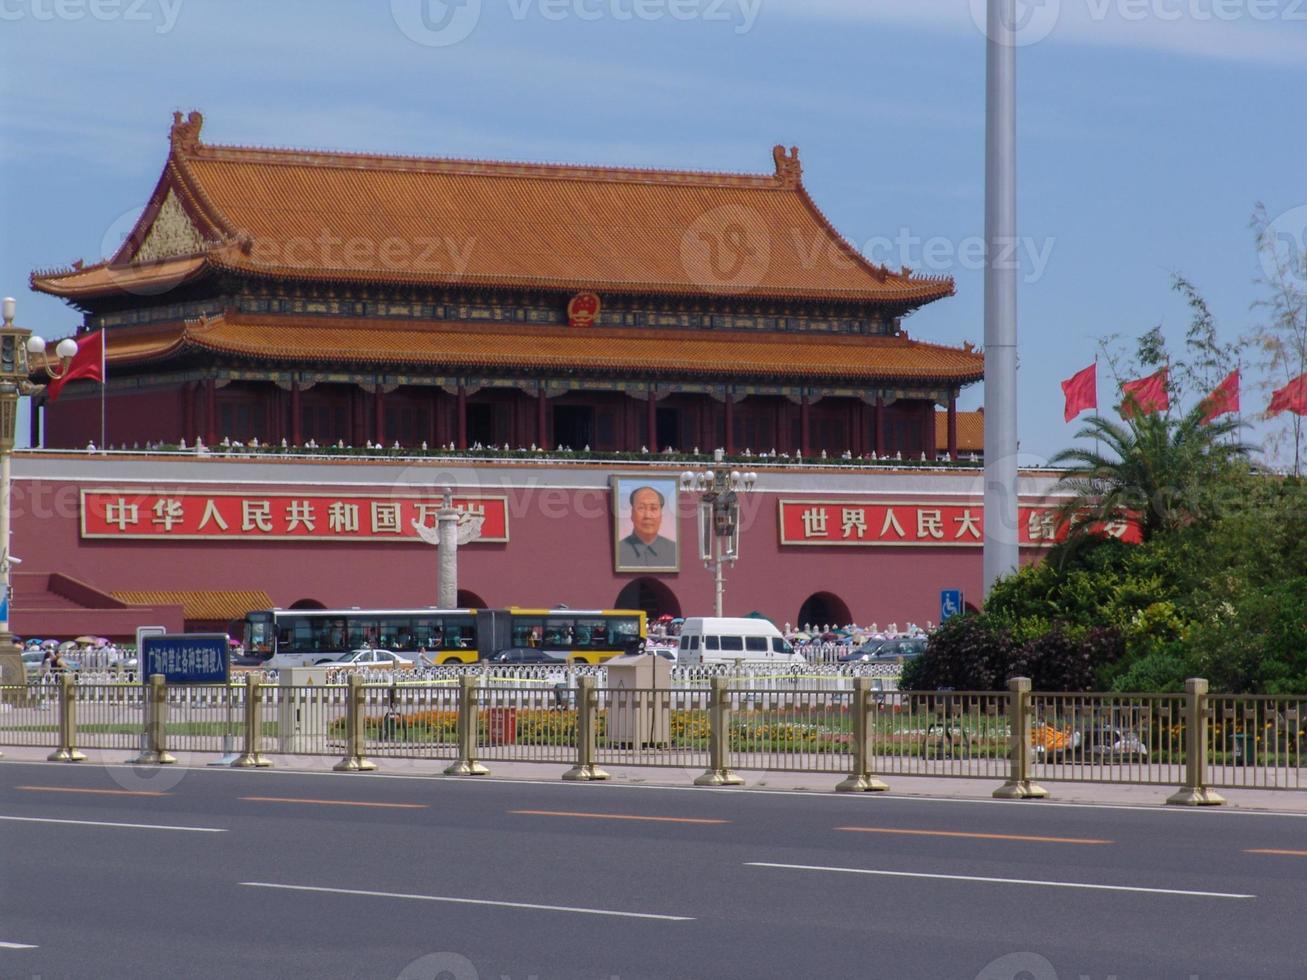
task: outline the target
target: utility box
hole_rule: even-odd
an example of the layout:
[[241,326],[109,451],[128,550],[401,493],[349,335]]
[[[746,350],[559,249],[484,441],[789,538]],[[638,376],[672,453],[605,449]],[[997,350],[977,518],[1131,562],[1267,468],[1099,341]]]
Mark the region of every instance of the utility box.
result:
[[325,667],[289,667],[278,670],[277,752],[289,754],[327,754],[328,703],[332,696],[344,697],[341,692],[327,687]]
[[665,659],[654,655],[619,656],[606,662],[607,676],[607,719],[605,735],[608,745],[636,748],[652,745],[663,746],[670,742],[670,701],[671,663]]

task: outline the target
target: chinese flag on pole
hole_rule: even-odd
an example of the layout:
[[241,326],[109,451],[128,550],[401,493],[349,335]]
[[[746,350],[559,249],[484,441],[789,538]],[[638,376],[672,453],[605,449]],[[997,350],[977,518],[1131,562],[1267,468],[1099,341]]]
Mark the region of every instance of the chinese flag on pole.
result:
[[45,390],[50,403],[54,402],[65,384],[72,380],[83,379],[98,381],[103,383],[105,379],[105,349],[104,330],[77,339],[78,347],[77,353],[70,361],[67,371],[60,377],[49,382]]
[[1097,409],[1096,382],[1096,362],[1060,383],[1065,397],[1064,419],[1068,423],[1084,409]]
[[1204,408],[1202,423],[1206,425],[1222,414],[1233,413],[1240,411],[1240,373],[1237,369],[1229,374],[1209,395],[1203,402]]
[[1169,407],[1169,398],[1167,387],[1169,368],[1165,367],[1145,378],[1123,383],[1122,388],[1124,399],[1119,412],[1123,418],[1131,418],[1137,413],[1146,414],[1158,411],[1166,411]]
[[1267,412],[1268,416],[1276,415],[1287,410],[1299,415],[1307,415],[1307,372],[1292,380],[1284,387],[1274,392]]

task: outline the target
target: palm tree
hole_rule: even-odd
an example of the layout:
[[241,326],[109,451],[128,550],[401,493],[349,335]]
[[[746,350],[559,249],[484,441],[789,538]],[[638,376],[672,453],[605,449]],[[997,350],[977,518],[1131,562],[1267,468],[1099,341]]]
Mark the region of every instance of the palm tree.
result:
[[1050,466],[1067,466],[1071,471],[1059,481],[1054,491],[1070,491],[1072,497],[1059,508],[1059,524],[1069,524],[1073,533],[1082,533],[1108,522],[1132,519],[1139,525],[1143,540],[1208,518],[1216,508],[1223,477],[1241,466],[1246,472],[1253,448],[1236,438],[1243,423],[1233,416],[1222,416],[1204,425],[1205,404],[1201,403],[1181,418],[1157,413],[1137,413],[1120,423],[1098,416],[1089,418],[1075,437],[1094,440],[1094,447],[1071,447],[1051,458]]

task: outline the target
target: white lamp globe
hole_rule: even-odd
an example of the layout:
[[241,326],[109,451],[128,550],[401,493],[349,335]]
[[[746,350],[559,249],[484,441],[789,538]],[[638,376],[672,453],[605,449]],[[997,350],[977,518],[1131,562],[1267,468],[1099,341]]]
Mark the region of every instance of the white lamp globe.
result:
[[44,339],[36,335],[32,335],[27,341],[26,346],[29,353],[34,354],[42,354],[45,350],[45,343]]
[[75,340],[66,337],[64,340],[60,341],[56,348],[56,352],[59,357],[65,359],[70,359],[76,355],[78,351],[78,346]]

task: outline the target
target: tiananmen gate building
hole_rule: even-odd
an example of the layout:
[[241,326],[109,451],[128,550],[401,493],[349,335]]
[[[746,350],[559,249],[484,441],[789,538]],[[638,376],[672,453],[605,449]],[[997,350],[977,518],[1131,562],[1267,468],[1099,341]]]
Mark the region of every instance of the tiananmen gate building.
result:
[[[909,337],[902,323],[915,309],[953,295],[953,281],[869,263],[834,228],[805,190],[798,150],[775,147],[771,172],[751,175],[471,161],[210,145],[201,140],[202,116],[175,114],[165,168],[135,228],[107,261],[33,273],[31,288],[63,298],[83,314],[82,333],[105,331],[107,448],[100,445],[100,385],[73,382],[53,401],[34,399],[31,452],[15,460],[15,551],[28,560],[15,579],[14,629],[30,634],[125,633],[129,621],[169,615],[192,624],[239,618],[243,605],[424,606],[434,601],[435,552],[413,533],[446,485],[492,529],[460,553],[465,604],[630,607],[687,615],[711,611],[711,577],[698,559],[692,497],[674,489],[680,471],[710,465],[713,449],[760,477],[746,504],[741,562],[728,573],[727,614],[760,610],[778,622],[925,621],[937,617],[940,588],[980,593],[980,471],[962,455],[982,451],[982,415],[956,411],[960,390],[984,378],[981,353]],[[644,572],[615,559],[629,509],[616,488],[632,480],[658,486],[677,559]],[[1028,558],[1046,543],[1046,476],[1030,476],[1022,516]]]

